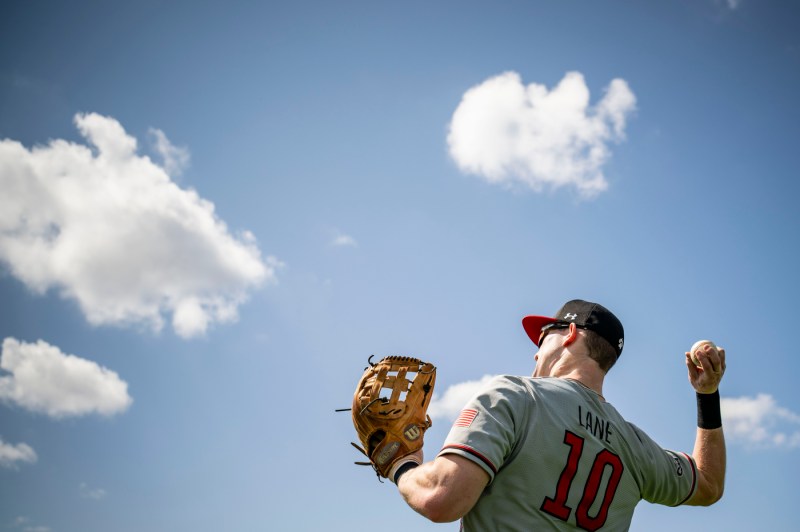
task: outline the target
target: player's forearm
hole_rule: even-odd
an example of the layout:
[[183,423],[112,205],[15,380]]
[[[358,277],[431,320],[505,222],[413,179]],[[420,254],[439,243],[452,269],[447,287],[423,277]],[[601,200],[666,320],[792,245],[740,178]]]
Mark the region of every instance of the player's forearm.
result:
[[435,465],[435,460],[424,464],[405,473],[398,479],[398,489],[408,505],[418,513],[435,522],[446,522],[453,521],[461,517],[447,501],[447,491],[444,479]]
[[726,466],[726,450],[723,429],[721,428],[709,429],[698,428],[693,454],[698,468],[698,487],[696,495],[689,503],[696,505],[711,505],[723,496]]
[[698,421],[698,426],[693,454],[698,470],[697,489],[695,494],[688,503],[694,505],[710,505],[721,499],[724,489],[724,483],[726,464],[726,451],[721,416],[719,392],[715,390],[711,393],[697,393]]
[[398,488],[408,504],[416,511],[434,522],[448,522],[457,520],[466,514],[475,504],[489,481],[489,476],[481,467],[467,459],[454,454],[439,455],[435,460],[423,464],[403,474],[398,478]]

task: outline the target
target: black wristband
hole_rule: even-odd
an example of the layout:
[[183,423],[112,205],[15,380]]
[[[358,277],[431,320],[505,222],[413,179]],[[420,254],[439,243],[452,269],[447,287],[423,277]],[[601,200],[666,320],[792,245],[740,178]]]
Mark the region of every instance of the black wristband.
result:
[[408,462],[399,467],[397,471],[394,476],[393,480],[396,485],[400,477],[405,473],[411,469],[418,467],[419,464],[412,462]]
[[715,391],[714,393],[708,394],[697,393],[697,424],[699,428],[706,429],[716,429],[722,426],[719,391]]

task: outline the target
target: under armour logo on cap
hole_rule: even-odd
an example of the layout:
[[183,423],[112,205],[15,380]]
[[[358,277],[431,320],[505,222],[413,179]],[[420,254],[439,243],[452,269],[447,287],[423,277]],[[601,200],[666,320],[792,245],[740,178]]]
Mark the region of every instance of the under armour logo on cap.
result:
[[538,346],[543,326],[561,322],[573,323],[580,328],[594,331],[607,341],[615,350],[618,357],[621,353],[624,343],[624,329],[618,318],[602,305],[582,300],[573,300],[566,303],[555,315],[557,317],[533,316],[527,316],[523,318],[523,326],[530,339]]

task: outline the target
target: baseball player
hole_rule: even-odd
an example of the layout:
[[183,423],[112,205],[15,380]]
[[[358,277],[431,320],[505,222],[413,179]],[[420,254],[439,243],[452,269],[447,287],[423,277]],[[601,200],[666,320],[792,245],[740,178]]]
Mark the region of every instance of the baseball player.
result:
[[454,424],[439,455],[432,461],[422,464],[422,451],[393,473],[392,479],[411,508],[437,523],[461,519],[462,531],[569,530],[628,530],[636,504],[642,499],[664,505],[711,505],[723,495],[726,455],[720,412],[718,387],[725,370],[725,349],[707,346],[699,352],[699,368],[686,353],[689,381],[697,393],[698,427],[693,455],[663,449],[634,424],[627,422],[603,396],[603,379],[623,351],[624,335],[622,323],[608,310],[597,303],[575,300],[566,303],[554,317],[528,316],[523,319],[524,330],[539,348],[533,377],[498,376],[469,401]]

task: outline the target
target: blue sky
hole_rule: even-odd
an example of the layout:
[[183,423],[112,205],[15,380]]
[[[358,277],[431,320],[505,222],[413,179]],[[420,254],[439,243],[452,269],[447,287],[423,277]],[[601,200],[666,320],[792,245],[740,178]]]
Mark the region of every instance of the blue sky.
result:
[[605,395],[623,414],[668,448],[691,451],[694,439],[694,401],[682,355],[695,340],[708,337],[727,348],[728,370],[722,385],[728,445],[726,497],[712,508],[664,508],[641,503],[633,520],[633,530],[791,530],[800,459],[800,410],[792,336],[797,284],[800,55],[796,5],[786,1],[689,0],[674,2],[204,2],[5,2],[0,9],[0,519],[0,529],[34,532],[96,531],[353,530],[392,516],[384,530],[457,530],[457,524],[432,525],[406,507],[393,487],[356,465],[351,420],[333,409],[347,407],[368,355],[407,354],[433,361],[439,367],[434,425],[426,435],[426,456],[435,455],[463,398],[485,375],[532,373],[534,351],[519,322],[525,314],[551,314],[570,298],[597,300],[612,309],[626,325],[626,351],[606,380]]

